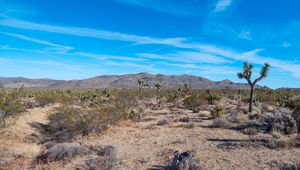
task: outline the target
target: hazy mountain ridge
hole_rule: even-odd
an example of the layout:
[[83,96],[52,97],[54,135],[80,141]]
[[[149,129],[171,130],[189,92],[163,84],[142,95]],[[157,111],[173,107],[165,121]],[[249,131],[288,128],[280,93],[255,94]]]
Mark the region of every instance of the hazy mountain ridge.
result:
[[137,82],[138,79],[142,79],[151,85],[153,85],[159,81],[164,87],[173,88],[177,88],[182,87],[186,84],[191,86],[196,89],[217,88],[223,88],[226,86],[237,89],[243,89],[248,88],[248,85],[243,83],[235,83],[229,80],[217,81],[212,81],[208,79],[201,77],[186,74],[182,75],[167,75],[157,74],[141,73],[136,74],[114,75],[106,75],[94,77],[86,79],[78,80],[64,80],[42,79],[29,79],[21,77],[0,77],[0,82],[4,87],[13,88],[20,87],[24,84],[25,87],[32,88],[108,88],[106,87],[115,88],[134,88],[138,87]]

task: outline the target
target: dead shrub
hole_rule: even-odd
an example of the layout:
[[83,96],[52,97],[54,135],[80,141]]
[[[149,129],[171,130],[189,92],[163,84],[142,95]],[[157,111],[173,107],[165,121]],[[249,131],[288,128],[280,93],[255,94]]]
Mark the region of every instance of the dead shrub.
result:
[[218,118],[214,120],[210,126],[210,127],[215,128],[230,128],[232,126],[230,122],[226,119],[222,118]]
[[63,144],[58,144],[40,155],[36,158],[38,164],[39,163],[46,163],[64,160],[69,159],[71,159],[76,156],[80,154],[84,154],[88,152],[87,148],[78,144],[61,143]]

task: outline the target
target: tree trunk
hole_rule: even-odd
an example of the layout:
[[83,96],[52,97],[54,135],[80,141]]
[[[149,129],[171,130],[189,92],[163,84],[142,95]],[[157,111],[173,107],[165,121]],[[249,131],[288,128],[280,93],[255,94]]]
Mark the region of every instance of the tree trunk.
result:
[[252,112],[253,98],[254,89],[254,85],[250,87],[252,88],[251,89],[249,103],[249,112],[251,113]]

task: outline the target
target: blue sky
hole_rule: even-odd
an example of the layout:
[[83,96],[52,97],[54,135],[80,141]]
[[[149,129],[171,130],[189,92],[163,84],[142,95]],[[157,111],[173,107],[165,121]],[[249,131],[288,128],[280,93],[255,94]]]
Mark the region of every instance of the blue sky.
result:
[[21,76],[31,78],[79,79],[108,74],[122,74],[144,72],[166,74],[170,75],[189,74],[206,77],[212,80],[218,80],[229,79],[236,82],[244,82],[244,80],[239,80],[236,75],[242,68],[243,60],[254,64],[254,77],[257,76],[264,62],[269,62],[271,66],[269,77],[259,83],[273,88],[282,87],[300,87],[300,0],[173,0],[50,0],[46,1],[36,0],[0,0],[0,76],[10,77]]

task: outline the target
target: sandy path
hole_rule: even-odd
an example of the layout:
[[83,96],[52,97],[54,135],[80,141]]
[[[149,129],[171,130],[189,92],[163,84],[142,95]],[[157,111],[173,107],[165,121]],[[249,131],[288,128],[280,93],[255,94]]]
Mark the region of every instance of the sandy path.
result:
[[23,155],[28,157],[32,157],[36,155],[40,152],[40,146],[37,144],[30,141],[29,142],[29,137],[33,135],[38,135],[39,133],[37,129],[32,126],[32,125],[37,124],[45,124],[48,122],[47,117],[47,113],[52,109],[56,107],[58,105],[52,105],[46,107],[29,109],[25,112],[20,115],[17,120],[14,124],[2,130],[1,135],[0,143],[0,147],[4,146],[11,153],[15,155]]

